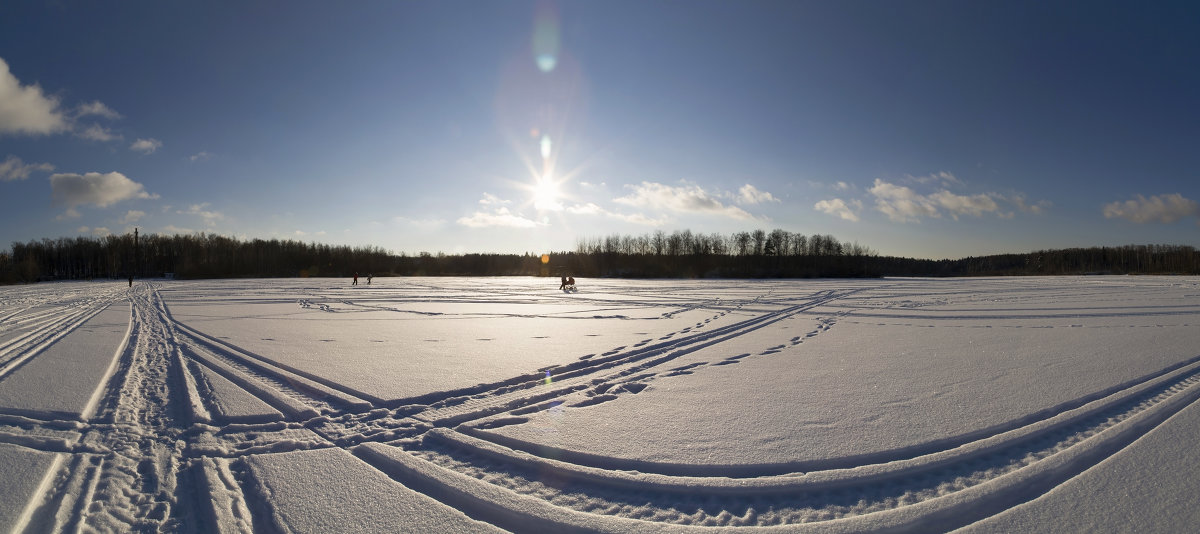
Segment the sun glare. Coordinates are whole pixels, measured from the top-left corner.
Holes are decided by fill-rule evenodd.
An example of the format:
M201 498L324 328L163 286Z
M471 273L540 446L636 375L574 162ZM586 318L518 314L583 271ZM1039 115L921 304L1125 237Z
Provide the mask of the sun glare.
M558 210L562 207L559 201L559 192L558 183L549 175L544 175L538 179L533 188L533 195L534 207L539 210Z

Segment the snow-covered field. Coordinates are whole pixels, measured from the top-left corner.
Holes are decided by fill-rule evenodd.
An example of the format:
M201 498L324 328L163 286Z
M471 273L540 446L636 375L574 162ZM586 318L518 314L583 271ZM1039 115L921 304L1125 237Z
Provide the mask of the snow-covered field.
M60 283L0 288L0 531L279 532L709 532L720 526L792 532L930 531L995 532L1183 532L1200 525L1200 402L1200 279L1192 277L1084 277L1064 278L705 281L581 280L579 292L563 293L554 278L382 278L369 285L330 279Z

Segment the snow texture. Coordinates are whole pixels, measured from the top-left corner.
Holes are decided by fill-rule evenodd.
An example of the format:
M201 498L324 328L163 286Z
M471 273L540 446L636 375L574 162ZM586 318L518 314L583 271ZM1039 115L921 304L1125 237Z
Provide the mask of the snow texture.
M436 532L500 532L495 527L472 520L459 511L450 509L429 497L408 489L341 449L329 448L319 450L248 456L245 460L259 493L253 497L263 503L264 509L270 510L268 530L288 532L374 532L387 533L409 531Z
M0 492L0 530L8 532L21 532L28 524L29 507L36 505L45 489L41 487L48 471L61 460L59 455L4 443L0 443L0 471L4 476L3 492Z
M4 531L308 532L419 531L478 532L709 532L715 526L791 532L938 532L1187 531L1195 524L1198 454L1191 445L1200 431L1200 279L1185 277L1064 277L1060 278L719 281L580 280L577 292L557 291L557 278L377 279L370 286L330 279L60 283L0 288L0 525Z

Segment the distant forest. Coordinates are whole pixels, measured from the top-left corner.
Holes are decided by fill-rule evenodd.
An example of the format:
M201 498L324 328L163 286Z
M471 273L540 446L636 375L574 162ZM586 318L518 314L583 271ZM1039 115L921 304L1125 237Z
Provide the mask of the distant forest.
M381 276L495 276L499 275L673 278L777 278L916 276L1069 275L1082 274L1200 274L1200 252L1187 245L1137 245L1067 249L973 257L954 260L931 260L881 256L856 243L845 243L829 235L804 235L783 230L704 234L684 230L667 233L661 231L638 236L618 235L581 239L574 251L542 253L510 254L395 254L376 247L352 247L284 240L242 240L213 234L85 237L50 239L13 244L10 251L0 252L0 283L28 283L40 281L161 277L169 273L179 279L266 277L349 277L355 274Z

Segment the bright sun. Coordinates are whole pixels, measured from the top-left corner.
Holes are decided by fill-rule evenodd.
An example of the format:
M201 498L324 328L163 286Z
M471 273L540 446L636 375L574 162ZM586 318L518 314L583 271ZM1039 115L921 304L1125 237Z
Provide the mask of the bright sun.
M533 187L533 199L535 208L539 210L558 210L562 208L559 202L559 194L558 183L548 174L538 179L536 183Z

